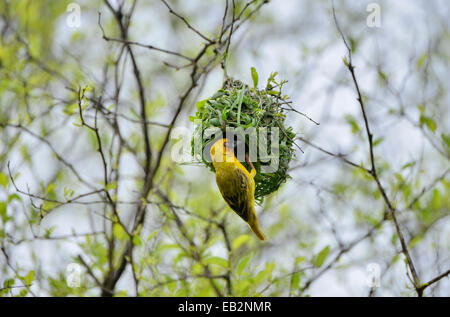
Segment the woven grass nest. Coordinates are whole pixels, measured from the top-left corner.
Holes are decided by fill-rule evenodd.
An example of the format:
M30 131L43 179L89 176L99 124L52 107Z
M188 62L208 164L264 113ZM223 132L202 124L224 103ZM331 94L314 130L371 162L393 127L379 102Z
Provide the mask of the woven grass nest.
M272 173L265 173L261 171L262 166L270 164L261 159L259 151L256 156L258 161L252 162L257 172L255 179L255 200L260 203L263 201L264 197L276 191L289 177L287 172L289 164L294 155L293 149L295 134L290 126L285 126L286 110L283 106L290 97L282 94L282 88L285 81L278 83L275 79L276 73L270 75L265 90L257 90L258 75L252 67L252 73L254 89L241 82L230 78L225 81L222 88L209 98L198 102L196 116L190 117L191 121L198 119L202 122L201 128L196 127L191 145L194 154L194 138L201 138L202 164L214 171L213 164L204 157L209 152L204 149L214 141L211 137L204 137L204 131L209 128L217 128L225 132L226 127L247 129L251 127L256 128L259 143L259 129L266 128L270 132L272 127L278 127L279 143L279 160L278 169ZM269 154L271 150L271 140L270 133L268 133L267 146ZM244 135L246 146L249 146L249 137ZM242 164L249 170L249 166L244 160Z

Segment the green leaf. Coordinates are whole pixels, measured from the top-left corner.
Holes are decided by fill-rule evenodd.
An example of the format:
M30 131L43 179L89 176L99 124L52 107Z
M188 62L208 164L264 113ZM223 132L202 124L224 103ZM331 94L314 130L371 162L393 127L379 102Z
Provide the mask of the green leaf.
M350 124L352 133L354 134L358 132L360 130L358 125L357 122L353 116L349 114L350 115L346 115L345 118L346 122Z
M438 189L435 188L433 191L432 200L432 205L433 209L437 210L439 209L441 205L441 201L442 197Z
M248 255L241 259L237 265L236 269L236 273L239 275L241 274L246 267L250 261L252 257L252 254L248 254Z
M136 246L141 246L142 244L142 240L141 242L140 236L139 234L135 234L133 237L133 244Z
M417 61L417 68L420 69L423 65L425 61L427 58L427 53L424 53Z
M159 233L159 232L160 231L156 230L149 234L148 238L147 236L147 241L150 241L154 239Z
M238 107L237 122L238 126L240 124L241 110L242 103L243 97L246 89L244 86L239 93L238 100L237 98L238 105L237 103Z
M5 224L7 220L8 222L7 211L7 203L5 202L0 202L0 216L4 224Z
M409 248L411 249L415 247L419 242L423 240L423 235L419 235L415 237L409 242L408 247Z
M228 112L227 114L227 110L225 107L222 111L222 120L225 121L227 120ZM216 117L215 119L217 119Z
M273 90L269 90L266 92L270 95L278 96L280 93L279 91Z
M298 274L297 272L293 274L291 284L292 282L291 286L292 284L292 289L297 289L299 285L300 281L300 277L299 272Z
M425 113L425 108L422 104L418 104L420 105L417 105L417 107L419 110L421 115Z
M11 286L14 286L15 282L15 280L11 278L12 279L9 279L5 280L3 284L3 288L7 288L6 289L13 287Z
M42 205L42 211L45 213L60 205L56 202L52 201L44 201L44 203Z
M251 75L253 80L253 84L255 89L257 88L259 77L258 79L258 74L255 68L256 67L251 67Z
M272 273L276 266L275 262L274 261L272 262L266 262L266 271L268 276L270 277L272 274Z
M125 239L126 235L126 233L122 226L118 223L115 223L113 226L113 234L118 240L122 240Z
M420 118L420 124L421 126L426 125L427 127L430 131L435 132L437 127L437 126L434 120L431 118L424 115L421 115Z
M84 87L83 95L87 92L91 91L93 88L91 86L87 85Z
M319 267L321 267L329 254L330 249L329 246L327 246L321 250L316 257L314 262L314 266Z
M384 139L384 137L381 137L377 139L373 142L373 147L375 147L381 143Z
M71 188L64 187L64 196L66 200L70 199L74 194L74 190L70 189Z
M0 172L0 185L5 188L6 188L6 187L8 183L8 179L6 175Z
M343 57L343 62L347 68L349 65L349 64L346 56Z
M253 280L253 281L255 284L255 285L259 284L264 280L266 279L267 275L267 271L264 269L262 269L262 270L258 272Z
M192 267L192 275L198 275L202 273L203 273L203 266L199 263L195 263Z
M181 247L177 244L164 244L162 245L158 248L162 251L165 250L178 249Z
M214 256L212 256L204 261L205 264L213 264L226 268L228 268L228 261L220 257Z
M44 237L46 238L50 238L51 235L56 228L56 226L53 226L45 229Z
M246 234L243 234L234 240L232 244L232 249L235 250L239 248L240 246L244 244L250 240L250 236Z
M106 191L113 189L116 189L117 187L117 182L114 182L107 184L105 188Z
M24 297L28 294L28 290L26 289L22 289L19 293L19 297Z
M50 183L47 187L46 190L46 194L52 193L54 190L56 186L54 183Z
M303 262L304 260L305 262L305 257L301 256L297 257L295 261L295 265L296 265Z
M221 123L220 125L220 122L218 118L213 118L210 120L210 124L217 127L220 127Z
M197 102L196 107L199 112L202 108L204 108L205 105L208 100L209 99L207 99Z
M25 275L24 281L26 285L32 285L30 284L34 281L35 273L32 269L31 272L30 270L26 276Z
M413 161L408 163L407 163L402 166L401 168L402 170L406 169L410 167L412 167L417 163Z
M383 72L381 71L382 70L378 71L378 74L381 80L383 81L387 81L387 75Z
M67 105L63 110L64 113L68 115L71 115L77 112L78 112L79 108L79 107L77 103L75 103L73 104Z
M9 203L14 200L21 201L21 199L19 195L15 193L14 193L8 196L8 203Z
M448 148L450 149L450 135L446 135L443 133L441 133L441 137L443 141L447 147Z

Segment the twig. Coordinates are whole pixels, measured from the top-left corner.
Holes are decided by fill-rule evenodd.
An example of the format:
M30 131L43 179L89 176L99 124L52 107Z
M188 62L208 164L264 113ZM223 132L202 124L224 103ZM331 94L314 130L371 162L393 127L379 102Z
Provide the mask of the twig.
M406 257L407 263L413 277L413 284L419 296L422 294L417 290L420 284L420 280L410 254L404 237L395 214L396 211L386 193L377 174L373 150L373 136L370 130L365 108L361 93L352 62L352 50L350 46L347 42L343 33L339 26L335 12L334 1L333 3L333 16L336 27L342 38L347 49L348 60L346 65L351 75L357 94L357 99L360 106L364 121L368 142L370 156L371 168L370 173L375 181L380 192L387 206L394 223L397 234L399 238L404 256Z
M417 201L421 199L420 198L433 188L450 173L450 168L447 168L442 175L441 175L434 180L428 185L423 188L420 192L420 193L415 196L407 206L405 209L407 210L412 208Z
M149 44L145 44L134 41L127 40L122 38L114 38L107 36L105 32L101 23L101 12L98 12L98 24L102 32L102 36L104 40L109 41L117 42L128 45L133 45L138 46L152 50L154 50L171 55L173 55L187 60L192 62L194 60L193 59L180 53L173 51L172 51L165 49L159 48Z
M425 289L431 285L439 281L445 277L448 277L450 274L450 269L432 279L426 283L425 283L418 287L417 291L419 292L419 296L422 296Z
M316 145L302 137L297 137L297 139L298 139L309 145L318 150L324 153L333 157L335 157L352 166L360 169L368 173L370 173L370 170L345 158L345 155L341 154L340 153L336 154L324 149L321 147Z
M193 31L198 35L205 40L210 43L211 43L215 42L204 35L199 31L190 25L188 21L182 16L174 11L170 6L165 0L161 0L168 9L170 13L174 15L185 23L188 28Z

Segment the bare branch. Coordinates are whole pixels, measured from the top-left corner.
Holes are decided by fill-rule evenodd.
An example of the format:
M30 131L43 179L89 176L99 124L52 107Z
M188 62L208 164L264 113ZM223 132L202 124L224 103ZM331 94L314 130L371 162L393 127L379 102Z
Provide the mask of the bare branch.
M170 13L177 17L178 18L183 21L188 28L193 31L198 35L205 40L210 43L214 43L215 42L204 35L199 31L195 28L190 25L186 18L185 18L173 10L167 2L168 1L162 0L161 0L168 9Z

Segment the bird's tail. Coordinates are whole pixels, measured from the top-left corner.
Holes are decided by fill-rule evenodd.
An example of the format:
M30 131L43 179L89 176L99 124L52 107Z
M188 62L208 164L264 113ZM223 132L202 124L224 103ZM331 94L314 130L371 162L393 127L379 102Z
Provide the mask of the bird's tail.
M258 238L263 241L267 239L266 238L260 227L258 219L254 210L253 211L252 216L249 218L248 223L251 229Z

